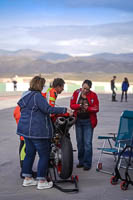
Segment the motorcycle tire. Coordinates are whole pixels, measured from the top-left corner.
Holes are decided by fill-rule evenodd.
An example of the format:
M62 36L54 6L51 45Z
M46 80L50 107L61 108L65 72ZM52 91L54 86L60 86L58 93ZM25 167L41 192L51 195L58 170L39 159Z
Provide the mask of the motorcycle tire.
M71 141L68 137L64 136L61 141L61 164L59 177L63 179L67 179L71 176L73 169L73 150Z

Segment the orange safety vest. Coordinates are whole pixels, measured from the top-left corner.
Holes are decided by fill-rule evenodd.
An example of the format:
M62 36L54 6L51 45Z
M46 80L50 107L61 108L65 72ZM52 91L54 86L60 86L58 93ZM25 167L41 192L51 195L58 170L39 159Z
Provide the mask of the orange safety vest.
M55 102L57 97L57 91L53 88L48 88L47 91L45 87L43 91L42 89L42 93L43 97L47 99L47 101L49 104L50 105L53 107L55 106ZM67 116L66 117L70 115L67 113L63 114L52 114L50 115L53 122L55 121L57 117L63 116Z
M55 102L57 97L57 91L53 88L49 88L45 91L46 90L42 90L42 96L47 99L47 103L48 102L50 106L54 107L55 106Z

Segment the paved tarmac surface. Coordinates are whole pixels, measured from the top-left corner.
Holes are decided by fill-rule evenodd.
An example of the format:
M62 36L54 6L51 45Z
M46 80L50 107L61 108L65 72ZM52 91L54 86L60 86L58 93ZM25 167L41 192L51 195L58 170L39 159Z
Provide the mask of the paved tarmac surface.
M22 179L20 179L19 174L20 173L18 151L19 143L19 139L16 133L16 126L15 122L13 118L13 108L19 98L19 96L0 97L0 141L0 200L44 200L42 199L51 200L55 199L60 200L97 200L133 200L133 186L130 185L128 191L122 191L120 188L120 184L113 186L110 183L110 175L101 173L96 171L96 164L98 159L99 153L97 149L102 142L97 139L98 135L105 135L109 132L117 132L119 121L120 115L123 110L133 110L133 95L129 95L128 102L120 102L120 96L117 94L118 102L110 102L111 96L103 94L104 95L99 95L100 105L100 111L98 114L98 125L94 132L93 144L93 165L91 171L83 171L83 169L77 169L76 164L78 163L77 158L77 152L74 152L74 165L73 174L79 176L79 192L74 194L70 194L61 192L54 188L40 191L41 190L37 190L35 186L26 188L22 186ZM67 98L59 99L57 103L59 105L63 105L68 106L70 98L68 96ZM72 128L70 132L71 132L71 139L73 144L73 148L77 150L75 138L74 128ZM114 163L111 158L104 161L106 166L113 169ZM33 167L36 168L36 166Z

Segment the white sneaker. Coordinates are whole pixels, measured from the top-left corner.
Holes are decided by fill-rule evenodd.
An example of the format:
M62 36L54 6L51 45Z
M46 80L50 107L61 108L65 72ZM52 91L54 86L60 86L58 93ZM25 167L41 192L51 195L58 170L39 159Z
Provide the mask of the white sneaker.
M23 186L27 187L28 186L32 186L37 185L37 181L32 178L31 178L27 180L25 179L24 178L23 185Z
M44 189L52 188L53 186L53 182L52 181L48 182L47 181L41 182L39 180L37 187L37 189L41 189L39 190Z

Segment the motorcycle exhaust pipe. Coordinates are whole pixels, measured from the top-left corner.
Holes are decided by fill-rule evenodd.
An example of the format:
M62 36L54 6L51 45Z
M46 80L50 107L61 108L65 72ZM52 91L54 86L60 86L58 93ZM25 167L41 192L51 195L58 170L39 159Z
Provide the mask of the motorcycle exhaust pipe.
M56 120L55 125L64 125L66 121L67 120L63 117L58 117Z
M75 117L69 117L67 120L67 124L68 126L72 126L74 124L76 120L75 121Z

